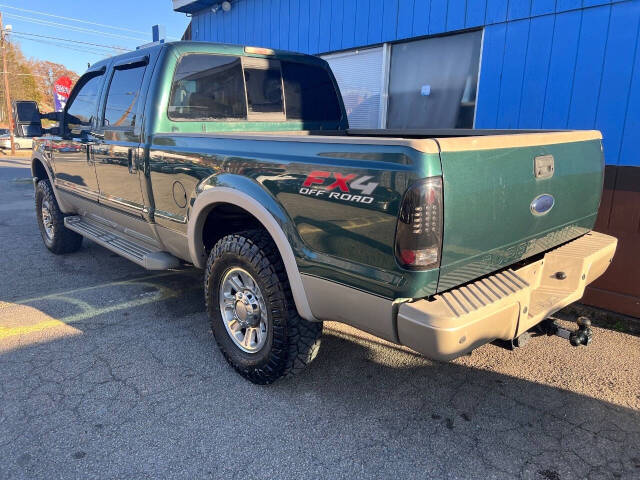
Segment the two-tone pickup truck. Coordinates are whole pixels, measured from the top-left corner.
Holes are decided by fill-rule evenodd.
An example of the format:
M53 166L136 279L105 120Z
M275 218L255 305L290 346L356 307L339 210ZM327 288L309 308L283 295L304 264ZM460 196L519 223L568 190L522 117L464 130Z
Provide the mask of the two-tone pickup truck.
M172 269L186 262L204 270L204 293L214 335L229 364L254 383L270 383L307 365L318 352L323 319L343 322L436 359L450 360L497 338L514 342L557 310L580 298L586 286L605 271L615 253L616 239L592 231L601 196L603 177L603 152L599 131L526 132L467 130L418 131L350 130L337 84L326 62L316 57L261 48L190 42L160 44L96 63L79 79L60 118L58 130L34 142L32 170L36 189L36 215L45 245L56 255L77 251L84 236L150 270Z

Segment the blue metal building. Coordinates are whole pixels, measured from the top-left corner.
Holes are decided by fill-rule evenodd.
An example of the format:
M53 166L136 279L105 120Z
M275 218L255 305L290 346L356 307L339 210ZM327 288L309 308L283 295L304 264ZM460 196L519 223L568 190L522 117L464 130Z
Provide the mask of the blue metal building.
M425 73L408 71L415 65L443 61L438 52L459 58L470 56L471 70L442 66L447 80L462 74L473 77L475 84L460 82L460 93L468 111L454 119L444 119L443 127L472 126L476 128L575 129L600 129L603 134L607 169L603 202L597 228L617 236L621 241L615 265L588 293L586 301L640 317L640 0L231 0L174 0L174 10L193 16L187 34L191 39L268 47L324 55L336 73L352 123L375 127L413 127L396 123L393 114L394 104L399 107L421 101L420 96L429 96L442 77L418 83L412 97L399 95L410 77ZM479 48L454 46L453 37L469 33L467 45L478 44ZM363 102L362 88L375 94L374 102ZM345 94L351 90L357 91L356 100ZM354 101L358 108L349 109ZM444 38L437 43L429 40Z

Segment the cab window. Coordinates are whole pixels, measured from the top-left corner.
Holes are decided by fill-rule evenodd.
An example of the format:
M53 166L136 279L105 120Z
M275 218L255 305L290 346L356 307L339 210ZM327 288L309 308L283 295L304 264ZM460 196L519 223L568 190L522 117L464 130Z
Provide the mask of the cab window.
M341 111L335 86L327 70L317 66L301 63L283 61L282 66L286 104L286 118L307 121L339 122L341 117Z
M178 120L199 120L203 121L224 120L241 120L247 118L247 113L241 62L240 57L203 54L191 54L183 56L179 62L174 77L168 110L169 119Z
M95 119L103 77L102 73L91 73L84 76L78 83L79 88L67 105L66 112L66 130L75 134L90 130L95 123Z

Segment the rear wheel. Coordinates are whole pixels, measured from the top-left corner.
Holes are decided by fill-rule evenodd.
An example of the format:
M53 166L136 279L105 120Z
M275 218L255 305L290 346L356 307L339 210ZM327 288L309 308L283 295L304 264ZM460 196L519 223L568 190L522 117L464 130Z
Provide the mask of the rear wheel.
M205 298L213 332L217 342L226 359L242 376L257 384L269 384L284 376L294 374L301 370L314 359L319 350L322 322L309 322L299 316L295 307L285 269L276 247L268 234L259 230L251 230L223 237L216 243L210 253L205 273Z
M16 142L15 144L14 142L14 149L16 150L20 150L21 148L20 144Z
M40 231L46 247L55 254L61 254L74 252L80 249L83 237L80 235L68 229L64 225L64 216L59 207L51 186L49 180L40 180L37 184L35 197L36 209L36 214Z

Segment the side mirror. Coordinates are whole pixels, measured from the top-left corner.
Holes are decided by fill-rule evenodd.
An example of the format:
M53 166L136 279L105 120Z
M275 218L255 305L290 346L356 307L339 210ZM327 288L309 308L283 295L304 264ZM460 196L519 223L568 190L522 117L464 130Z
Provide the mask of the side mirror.
M32 101L17 100L12 102L12 110L15 129L15 135L19 137L34 137L43 135L42 128L41 115L36 102Z
M61 136L61 128L57 126L53 127L47 128L43 128L42 131L43 135Z

